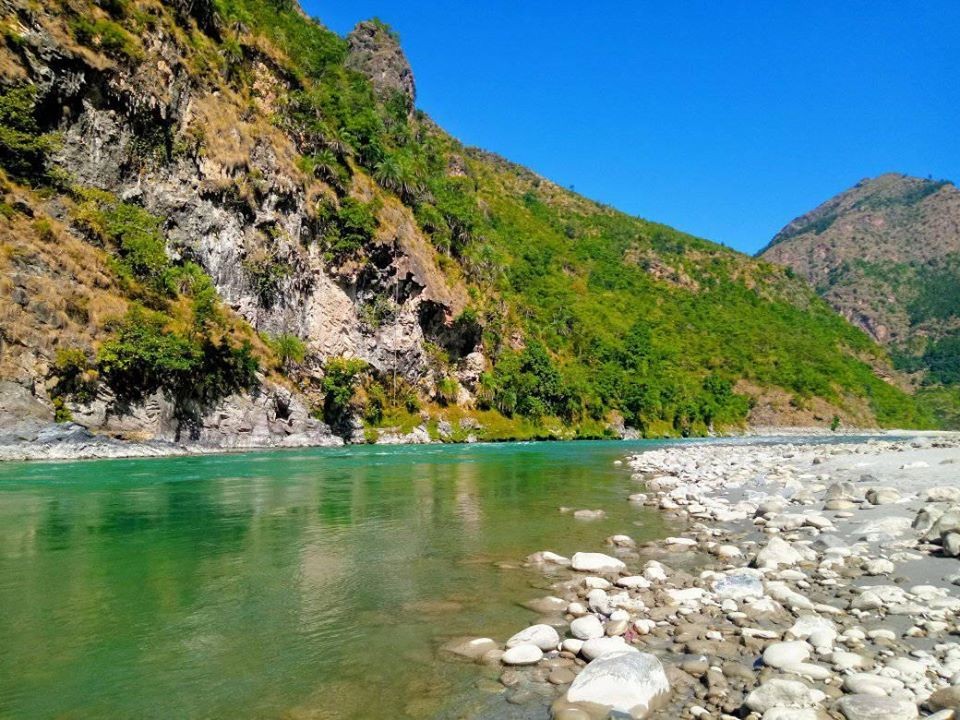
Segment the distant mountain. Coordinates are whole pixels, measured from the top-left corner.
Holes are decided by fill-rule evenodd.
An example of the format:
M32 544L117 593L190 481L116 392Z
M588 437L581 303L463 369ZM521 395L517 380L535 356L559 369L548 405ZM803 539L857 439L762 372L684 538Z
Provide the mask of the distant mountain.
M872 179L866 179L789 223L759 254L762 259L785 265L808 280L834 308L891 350L900 368L916 373L926 387L960 385L960 190L949 181L924 179L897 174L885 174Z

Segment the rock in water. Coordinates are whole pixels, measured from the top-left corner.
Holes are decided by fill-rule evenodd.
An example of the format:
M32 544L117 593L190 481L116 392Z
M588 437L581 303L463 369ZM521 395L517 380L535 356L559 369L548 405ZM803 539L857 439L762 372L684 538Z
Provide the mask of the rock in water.
M566 700L571 703L594 703L616 711L641 716L665 698L671 689L663 667L655 655L628 650L610 653L588 664L573 682L566 695Z
M574 570L585 572L608 573L618 573L622 571L626 568L625 564L620 560L604 554L600 553L576 552L571 559L571 563Z
M913 703L902 699L869 695L849 695L840 699L837 705L838 709L847 720L910 720L914 720L919 715L917 706Z
M529 627L517 633L508 640L506 644L507 648L511 648L528 644L533 645L544 651L556 649L560 643L559 635L554 627L544 624L538 624Z
M524 644L513 647L507 650L502 656L501 661L507 665L530 665L538 663L543 657L543 652L539 647L529 644Z
M465 638L451 641L445 644L441 649L446 652L456 656L471 660L476 660L480 658L489 651L497 649L499 646L495 641L489 638Z

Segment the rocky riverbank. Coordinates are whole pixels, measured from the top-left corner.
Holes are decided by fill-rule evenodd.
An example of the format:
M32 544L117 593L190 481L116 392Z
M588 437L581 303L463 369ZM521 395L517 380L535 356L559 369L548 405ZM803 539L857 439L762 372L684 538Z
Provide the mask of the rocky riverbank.
M551 580L549 596L525 601L541 617L502 643L489 638L461 639L447 644L445 653L485 664L500 676L492 692L515 708L510 717L586 720L610 717L778 720L909 720L922 716L946 720L960 715L960 456L960 435L929 434L910 438L827 444L780 443L694 444L649 451L628 460L639 489L624 502L656 506L676 520L678 532L664 541L638 546L626 533L609 537L605 548L588 548L566 557L544 550L526 560ZM595 512L575 515L588 523Z

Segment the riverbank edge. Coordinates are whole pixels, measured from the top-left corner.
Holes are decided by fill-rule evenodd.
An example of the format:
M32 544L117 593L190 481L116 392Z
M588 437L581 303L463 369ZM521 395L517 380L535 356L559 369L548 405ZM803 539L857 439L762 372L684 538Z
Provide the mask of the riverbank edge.
M326 443L300 441L227 445L175 442L159 440L128 440L94 433L74 422L50 426L37 434L36 439L18 441L0 440L0 463L156 458L234 454L275 450L299 450L330 447L343 447L368 445L445 445L487 443L544 442L569 442L599 440L617 440L628 442L643 440L690 441L724 438L731 439L821 437L835 438L872 436L933 435L950 431L864 428L845 428L836 432L822 427L771 427L765 426L749 427L738 432L715 433L707 436L650 438L628 436L606 438L576 437L501 438L486 440L430 440L414 434L407 436L386 435L373 443L346 443L338 436L330 436Z
M732 603L724 620L714 615L707 634L680 630L690 618L659 617L639 635L674 625L664 637L682 661L663 664L674 690L668 703L650 717L825 720L829 716L862 720L861 705L896 720L917 719L921 709L929 719L947 720L960 712L960 643L946 638L960 634L960 573L937 580L902 565L948 554L939 547L940 537L924 540L922 518L949 496L960 502L960 487L952 479L960 461L960 433L955 431L886 431L861 444L807 442L792 433L713 447L728 454L718 462L713 451L697 443L627 453L623 459L645 491L629 500L661 511L679 525L676 536L635 546L627 535L607 537L615 555L668 558L679 550L702 553L699 574L676 573L656 560L648 560L642 570L643 586L655 590L674 609L698 618L711 604ZM642 576L616 577L630 572L595 573L607 579L584 577L583 568L537 603L569 603L564 624L587 615L599 616L608 637L601 642L615 641L620 631L598 587L618 591ZM553 718L595 717L559 687L560 697L553 703ZM593 665L578 656L583 640L562 640L559 658L580 663L570 678ZM502 658L502 682L508 694L520 683L536 687L540 683L517 679L515 664ZM589 677L600 686L593 702L606 705L605 667ZM726 661L720 647L742 634L746 646ZM544 552L527 557L537 567L570 560ZM930 649L910 643L911 638L943 638ZM927 452L949 453L937 473ZM904 617L904 626L891 633L888 622ZM532 630L529 628L507 641L508 649ZM748 592L749 582L762 583L760 595ZM658 605L648 606L642 616L669 609ZM555 652L543 654L545 664L558 661ZM741 491L753 487L756 497L752 502ZM641 680L634 689L638 697L647 689ZM904 521L892 530L883 519ZM894 581L871 594L873 584ZM791 707L788 716L775 708Z

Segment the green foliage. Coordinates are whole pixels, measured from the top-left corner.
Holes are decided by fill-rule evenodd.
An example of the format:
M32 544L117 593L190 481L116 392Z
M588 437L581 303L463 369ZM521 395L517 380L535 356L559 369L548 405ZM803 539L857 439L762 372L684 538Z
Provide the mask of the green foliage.
M916 286L915 297L907 306L912 324L916 324L930 320L945 320L960 317L960 255L953 254L944 258L935 266L922 268L915 281Z
M917 397L922 406L937 422L940 427L951 430L960 430L960 384L948 387L938 386L924 386L918 392Z
M346 42L334 33L311 21L305 16L293 0L215 0L219 15L229 23L239 23L262 32L278 47L290 57L293 69L300 75L315 78L320 77L324 72L342 61L346 52Z
M143 54L133 36L119 24L109 19L93 19L86 16L78 16L70 20L70 28L78 42L89 47L98 48L109 54L132 60L138 60L142 58Z
M114 251L118 255L120 272L129 279L137 279L157 292L168 294L172 291L170 273L172 266L167 255L161 220L140 207L120 200L113 193L91 188L78 188L73 192L78 202L74 215L77 223Z
M445 376L436 383L437 400L444 405L451 405L456 403L458 395L459 385L457 381L453 378Z
M91 365L85 352L78 348L59 348L56 353L51 369L51 375L56 378L56 384L50 392L54 400L60 400L61 408L65 398L71 398L81 403L88 403L95 398L98 375ZM64 406L64 411L70 413Z
M261 305L268 308L274 304L279 294L283 281L290 276L292 269L291 265L284 259L280 257L269 246L266 242L250 251L244 259L242 264L254 291Z
M323 416L325 421L333 428L343 430L350 417L352 408L352 401L360 376L367 368L367 363L361 359L341 358L330 358L324 366L324 377L321 384L324 395Z
M281 333L279 335L267 338L268 344L277 355L283 367L287 369L294 365L302 363L306 356L306 346L303 340L295 335L287 333Z
M121 412L155 392L162 391L174 405L174 414L182 428L194 433L198 429L203 413L221 399L233 393L252 388L256 383L258 365L248 342L234 347L225 337L216 342L207 336L173 330L170 316L134 305L126 316L115 327L113 336L101 346L97 358L99 374L115 394L117 407Z
M31 182L39 182L46 179L46 169L47 155L56 146L56 136L41 132L36 118L37 91L34 85L25 85L0 91L0 166L16 179Z
M349 197L341 199L338 210L328 206L322 209L322 239L328 259L332 261L341 262L355 255L371 241L378 226L376 215L378 208L375 202L366 203Z
M923 356L923 363L928 370L927 383L938 383L948 385L955 384L960 386L960 331L958 333L944 337L937 341L930 343Z

